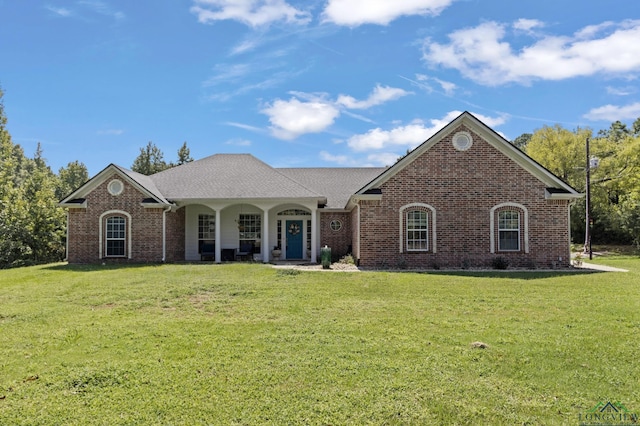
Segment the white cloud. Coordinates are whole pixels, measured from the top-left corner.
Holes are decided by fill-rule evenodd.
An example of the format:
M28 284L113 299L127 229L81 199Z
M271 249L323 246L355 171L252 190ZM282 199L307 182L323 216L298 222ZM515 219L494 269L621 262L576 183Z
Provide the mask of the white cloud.
M416 119L407 125L398 124L395 128L388 130L377 128L370 130L366 133L352 136L347 142L348 146L354 151L359 152L372 150L389 149L393 147L401 147L407 149L412 149L428 139L460 115L462 111L451 111L440 119L431 119L428 126L423 120ZM486 124L491 127L499 126L505 122L507 118L505 116L495 117L490 117L475 113L473 113L477 118Z
M98 130L97 133L99 135L117 135L115 136L122 135L124 132L124 130L120 129L106 129L102 130Z
M620 96L627 96L633 94L637 92L637 89L634 87L617 87L607 86L606 88L606 92L611 95Z
M258 133L263 133L264 131L262 128L245 124L244 123L232 122L225 122L224 124L234 127Z
M530 32L534 29L544 27L544 23L538 20L532 19L520 19L513 23L513 29L520 30L526 32Z
M367 122L372 122L368 118L350 112L346 109L365 109L406 95L410 93L400 89L377 85L367 100L359 101L350 96L344 95L339 95L337 101L329 100L327 93L310 93L291 91L292 98L288 100L277 99L260 111L267 115L272 125L270 128L273 135L278 138L289 140L294 139L302 134L322 132L332 125L337 118L343 113L357 119Z
M225 144L229 145L238 146L251 146L252 142L249 140L238 138L233 138L226 141Z
M389 166L394 164L398 159L400 155L393 153L385 152L387 153L374 153L367 156L367 160L372 163L381 166Z
M320 157L323 161L327 161L341 165L353 165L354 163L353 159L346 155L333 155L326 151L320 151Z
M243 23L251 27L257 27L266 26L274 22L282 21L294 24L307 24L311 19L310 13L295 8L283 0L194 0L195 5L190 8L191 12L197 15L200 23L208 23L223 20L235 20Z
M598 108L591 109L584 117L590 120L597 121L607 121L612 122L618 120L626 120L640 118L640 102L636 102L625 106L618 106L609 104Z
M626 75L640 72L640 24L640 20L629 20L618 23L607 23L583 28L572 36L542 36L534 43L515 52L509 42L504 41L506 34L506 25L495 22L486 22L476 27L459 30L449 34L449 43L442 44L425 40L423 51L423 60L433 65L456 69L466 77L481 84L493 86L514 82L527 85L534 80L559 80L581 76L600 74ZM521 21L520 26L526 26Z
M399 88L394 88L387 86L380 86L378 83L368 98L363 101L359 101L352 97L347 95L340 95L337 100L336 103L350 109L365 109L382 104L388 101L394 100L412 93Z
M269 116L269 120L272 124L271 129L273 135L278 138L288 140L294 139L303 134L320 132L332 125L340 113L339 109L332 103L319 98L314 100L303 102L293 96L289 101L277 99L271 104L264 108L261 112Z
M52 6L45 6L47 10L48 10L59 16L64 17L68 17L72 15L73 13L70 9L54 7Z
M86 6L90 8L95 12L103 15L112 17L117 20L121 20L125 18L125 14L122 12L113 10L109 5L102 1L98 0L79 0L77 3L81 5Z
M365 24L372 24L387 25L392 21L402 16L419 15L427 15L436 16L444 9L452 4L456 0L342 0L329 0L323 13L323 20L337 24L346 26L353 27Z

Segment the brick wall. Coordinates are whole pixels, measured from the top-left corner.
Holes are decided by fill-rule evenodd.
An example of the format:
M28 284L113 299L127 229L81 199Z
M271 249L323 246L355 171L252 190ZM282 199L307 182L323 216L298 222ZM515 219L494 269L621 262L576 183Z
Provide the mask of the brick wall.
M338 260L342 257L349 253L352 245L352 236L351 213L347 212L321 212L320 217L320 243L322 248L326 245L332 249L331 255L334 260ZM330 223L335 220L339 221L342 225L341 229L336 231L330 228Z
M555 267L569 265L568 201L547 201L544 197L545 185L527 171L465 127L460 126L382 185L382 199L378 201L360 201L360 265L374 267L459 267L490 266L493 259L499 256L507 260L510 266L527 267ZM490 212L493 207L506 202L521 204L528 210L529 253L524 253L524 244L519 252L490 252ZM428 252L400 252L400 209L410 203L423 203L435 208L436 217L437 247L434 254L432 240ZM472 134L474 144L466 151L458 151L452 146L451 137L458 131L466 131ZM431 226L428 234L431 241Z
M68 249L67 258L70 263L121 262L162 262L162 208L145 208L140 204L146 196L131 185L123 178L114 173L86 196L87 209L69 209L68 238ZM127 216L117 213L102 216L103 249L100 257L100 216L111 210L126 212L131 218L129 236L129 218L127 217L127 256L123 258L107 258L104 239L106 218L112 216ZM184 260L184 208L174 212L166 213L167 237L167 261ZM125 184L123 191L118 195L111 195L106 188L115 177ZM131 252L129 257L128 243L131 239Z

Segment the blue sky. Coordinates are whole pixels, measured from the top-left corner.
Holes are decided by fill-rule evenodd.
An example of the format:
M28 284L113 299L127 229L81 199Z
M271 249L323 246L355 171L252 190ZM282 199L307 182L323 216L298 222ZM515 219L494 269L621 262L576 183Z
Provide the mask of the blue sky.
M395 0L135 0L0 0L0 81L11 137L31 156L39 140L54 171L76 159L86 164L91 176L112 162L129 168L141 148L152 140L171 161L185 140L196 159L217 153L249 152L273 166L296 167L386 165L433 134L462 111L470 111L509 140L546 125L560 124L566 128L589 127L597 131L618 120L631 124L640 114L640 11L636 0L583 1Z

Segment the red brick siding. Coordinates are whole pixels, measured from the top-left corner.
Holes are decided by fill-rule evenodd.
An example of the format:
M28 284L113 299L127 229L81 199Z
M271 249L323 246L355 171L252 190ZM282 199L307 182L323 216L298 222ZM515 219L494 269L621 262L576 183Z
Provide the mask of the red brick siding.
M332 257L334 260L342 257L348 253L350 248L352 245L352 238L351 213L347 212L321 212L320 217L320 243L322 248L326 245L332 249ZM338 232L331 229L330 224L332 220L338 220L342 223L342 227Z
M461 126L408 165L382 185L382 199L379 203L361 202L360 261L362 266L453 267L476 266L490 266L492 259L500 255L508 260L511 266L528 267L549 267L569 265L568 201L550 202L544 199L545 185L536 178L478 136ZM501 252L490 254L490 212L493 207L506 201L524 205L529 212L529 254ZM432 205L436 211L437 252L399 252L399 209L410 203L422 203ZM458 131L469 131L473 137L473 145L469 150L460 152L452 148L451 137Z
M68 249L67 258L70 263L91 263L104 261L123 262L162 262L162 224L163 208L145 208L140 204L146 196L131 185L123 178L114 173L90 193L86 197L87 209L69 209L68 240ZM131 239L131 259L105 258L104 237L104 226L107 215L102 218L103 224L103 239L102 260L100 256L100 228L99 224L101 214L111 210L123 211L131 215L131 235L126 236ZM167 257L174 261L184 259L184 211L175 213L167 213ZM115 196L110 194L107 189L107 185L115 177L124 183L124 191L119 195ZM127 218L127 232L129 228L129 218Z

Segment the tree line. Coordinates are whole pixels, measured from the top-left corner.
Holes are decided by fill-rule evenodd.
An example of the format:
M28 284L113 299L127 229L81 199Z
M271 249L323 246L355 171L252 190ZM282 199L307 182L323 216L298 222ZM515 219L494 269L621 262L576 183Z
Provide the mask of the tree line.
M640 117L630 127L619 121L612 123L608 129L599 130L595 135L590 128L566 129L559 125L543 127L530 134L523 134L511 142L524 151L531 157L579 191L584 193L586 189L586 142L588 137L591 158L597 159L597 166L590 168L591 203L590 216L592 220L592 242L598 244L633 244L640 250ZM571 208L571 232L573 243L584 243L586 203L584 199L574 202Z
M599 159L599 166L591 171L593 233L591 238L594 243L634 244L640 249L640 117L630 128L618 120L609 127L594 134L589 128L566 129L559 125L542 127L534 132L521 135L511 142L545 167L582 193L586 187L585 170L586 161L585 140L590 137L591 154ZM59 261L64 258L66 231L66 214L56 204L89 179L87 168L82 162L72 161L56 173L48 166L39 143L33 157L28 157L20 145L14 143L6 127L7 118L4 112L3 93L0 88L0 269L4 268ZM185 141L178 151L176 162L166 162L162 151L151 141L139 151L131 166L132 171L148 175L193 161ZM585 226L585 200L580 200L572 205L571 224L572 240L577 243L584 242Z
M4 109L2 88L0 91L0 269L5 268L60 261L64 259L66 239L66 212L56 204L82 185L89 179L87 167L81 162L74 161L59 169L56 173L48 166L39 142L33 157L28 157L21 146L13 142L7 127L7 119ZM177 163L166 163L163 158L163 153L150 141L147 146L142 149L130 168L134 171L148 175L192 160L186 141L179 150Z

